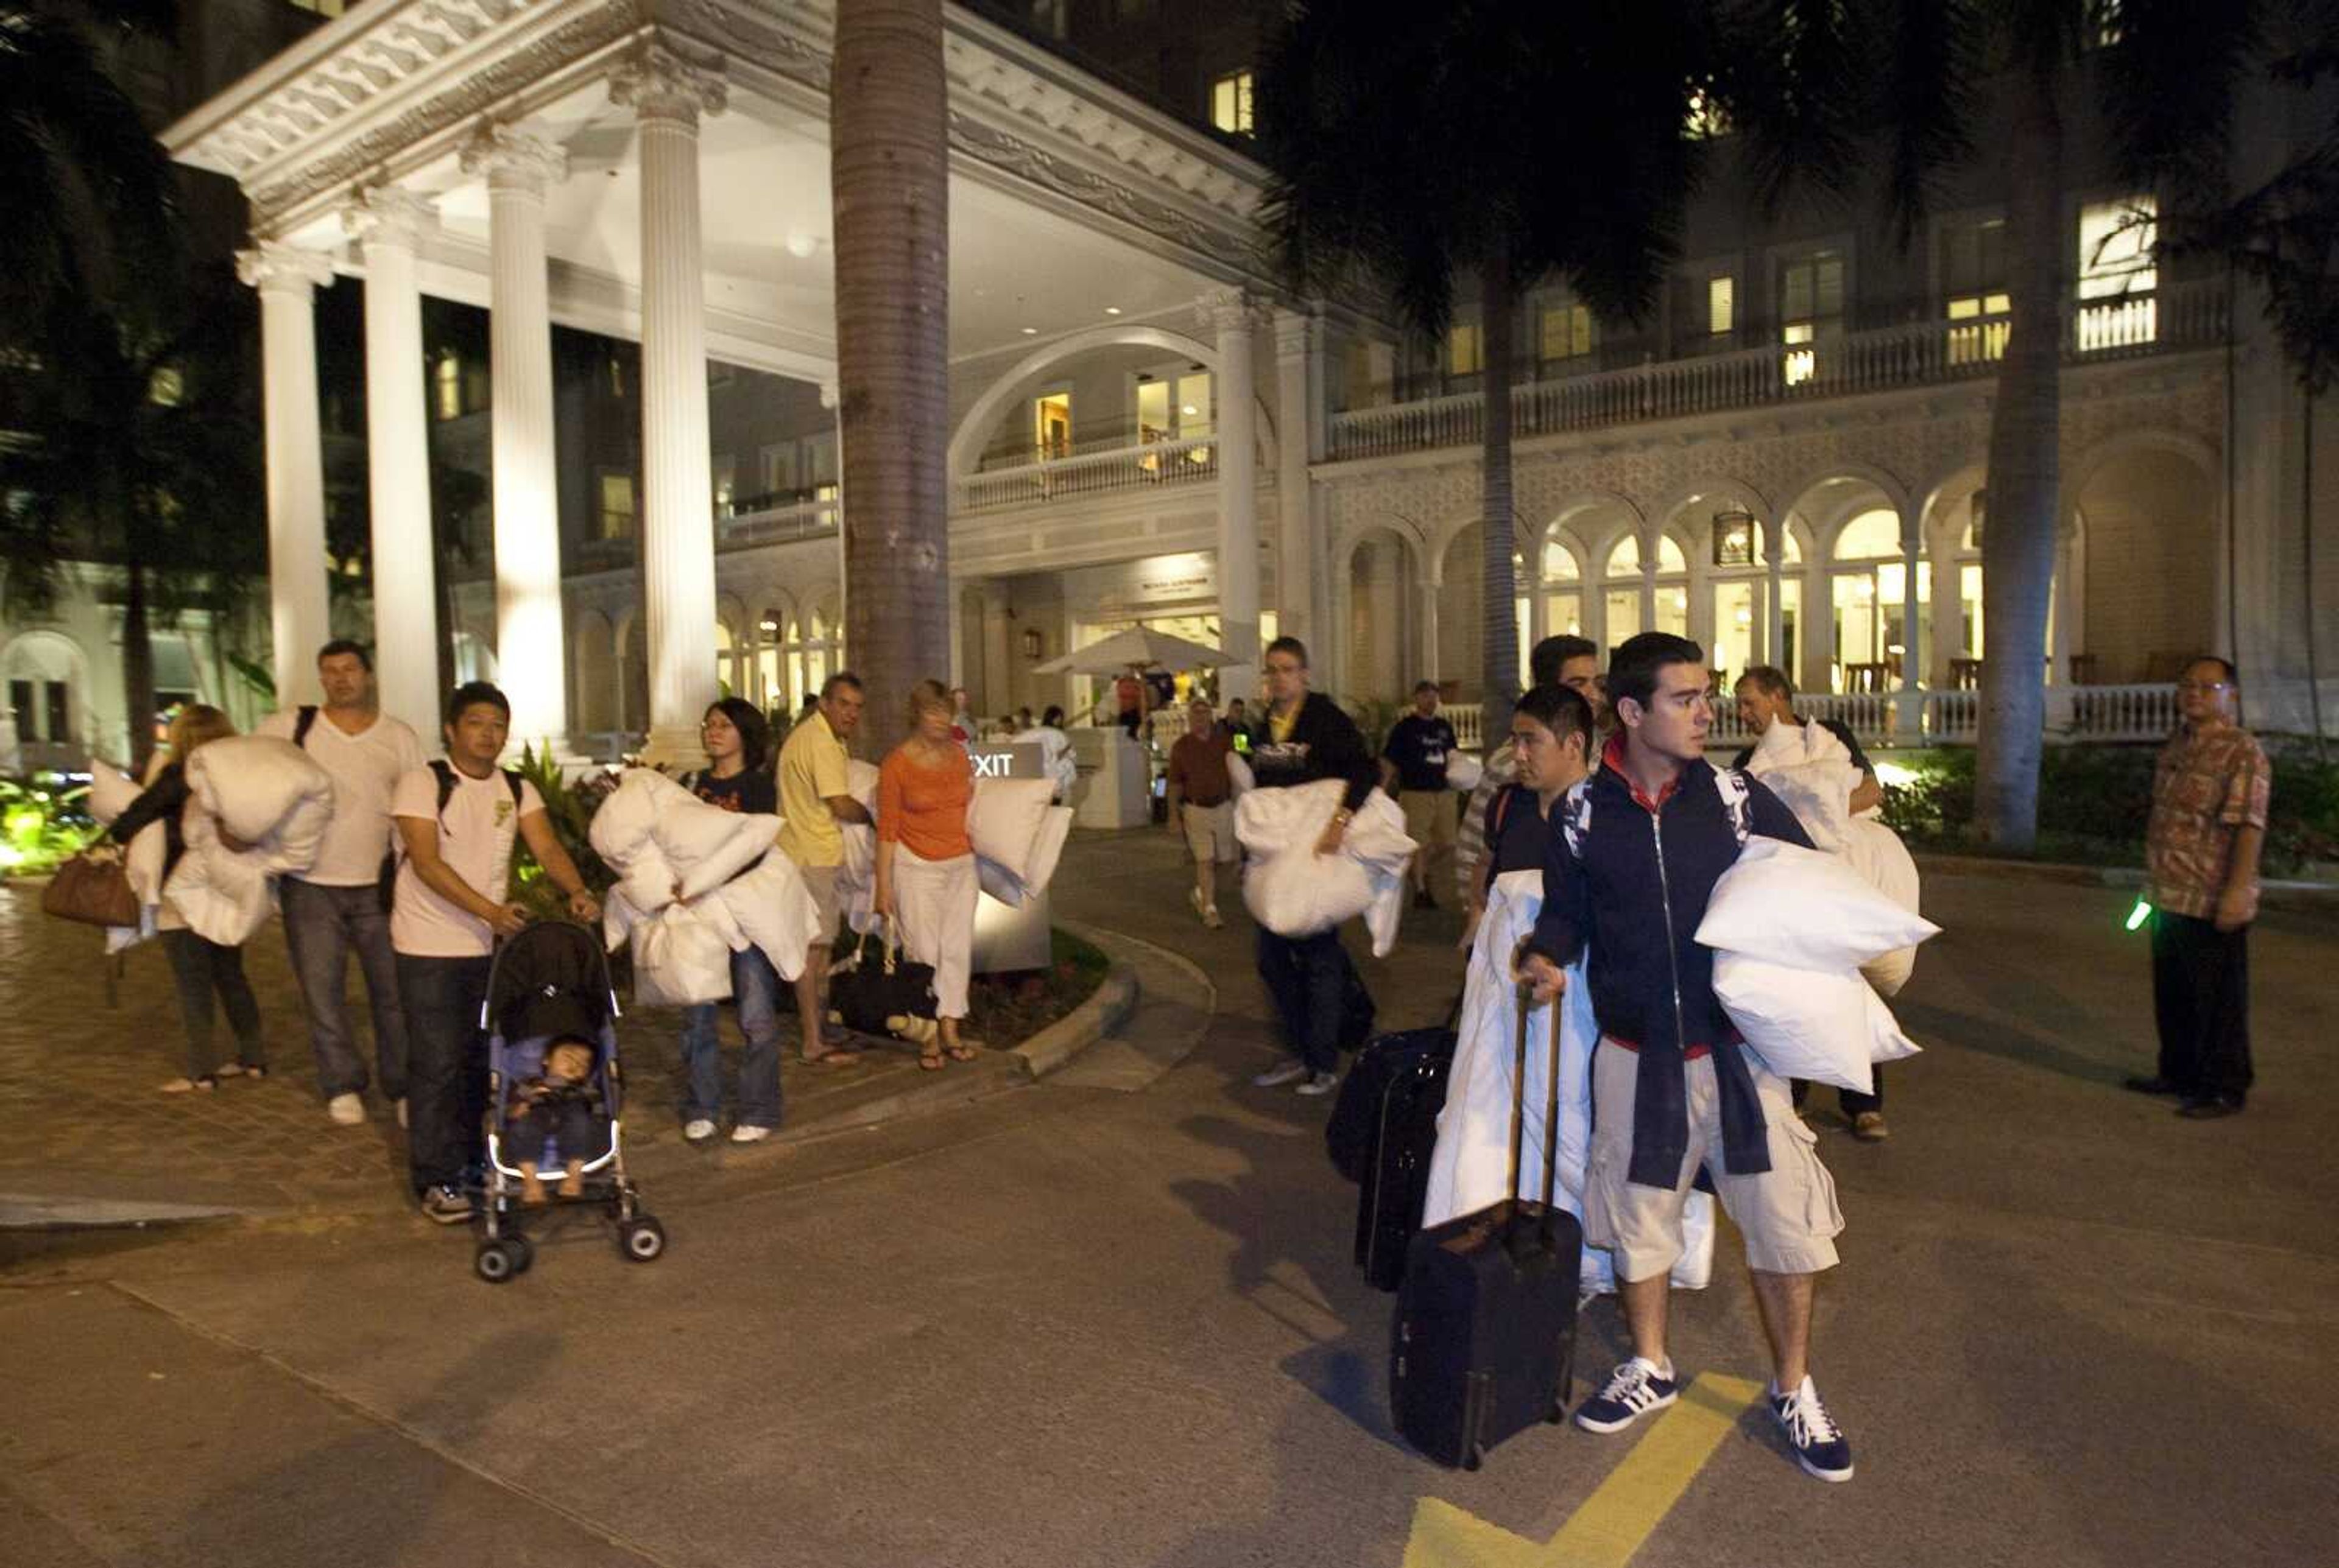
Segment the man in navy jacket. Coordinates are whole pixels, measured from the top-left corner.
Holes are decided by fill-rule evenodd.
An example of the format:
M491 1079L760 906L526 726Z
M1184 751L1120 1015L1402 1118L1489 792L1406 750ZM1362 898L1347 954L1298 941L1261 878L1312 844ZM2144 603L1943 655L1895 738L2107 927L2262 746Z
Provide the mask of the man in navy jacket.
M1634 1354L1574 1417L1587 1431L1616 1432L1677 1397L1678 1379L1665 1349L1669 1272L1683 1251L1683 1208L1702 1166L1742 1233L1775 1365L1769 1402L1805 1471L1825 1481L1847 1481L1853 1473L1849 1444L1822 1405L1806 1369L1814 1276L1835 1263L1841 1217L1812 1135L1793 1113L1789 1086L1750 1051L1712 989L1712 953L1693 940L1716 882L1733 864L1749 833L1810 845L1792 813L1763 786L1733 770L1718 774L1702 757L1712 712L1702 648L1672 634L1644 633L1619 646L1609 672L1608 695L1622 726L1592 776L1561 804L1566 831L1551 835L1542 913L1519 958L1520 974L1545 1001L1558 995L1565 966L1589 949L1587 978L1602 1036L1593 1061L1594 1130L1583 1198L1586 1242L1611 1249Z

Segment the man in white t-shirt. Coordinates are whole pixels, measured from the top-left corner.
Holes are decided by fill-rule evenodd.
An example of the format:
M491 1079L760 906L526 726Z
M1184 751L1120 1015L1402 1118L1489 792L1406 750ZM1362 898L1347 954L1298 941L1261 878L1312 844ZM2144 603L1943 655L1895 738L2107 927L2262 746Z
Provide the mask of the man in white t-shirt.
M281 879L279 890L288 948L310 1027L321 1091L333 1122L351 1126L364 1121L368 1066L353 1038L345 990L349 953L355 950L370 1001L378 1083L404 1122L408 1032L398 991L384 879L393 864L390 797L399 777L426 764L421 745L409 725L380 713L370 657L358 643L335 639L321 647L316 663L325 704L279 711L261 722L256 732L294 741L333 779L333 814L316 862L306 873Z
M507 897L514 843L522 839L578 921L597 921L600 911L553 829L534 784L496 765L509 732L509 701L493 685L471 681L451 692L445 711L446 760L408 772L397 784L390 806L403 851L390 927L409 1034L410 1176L426 1217L444 1224L462 1223L473 1211L467 1190L483 1159L488 1063L482 1017L496 938L515 934L528 923L528 910Z

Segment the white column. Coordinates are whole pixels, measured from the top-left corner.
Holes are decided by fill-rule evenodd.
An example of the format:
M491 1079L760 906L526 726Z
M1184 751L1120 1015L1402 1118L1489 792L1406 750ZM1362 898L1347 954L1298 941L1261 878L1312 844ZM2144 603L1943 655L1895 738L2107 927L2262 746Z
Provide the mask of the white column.
M555 444L555 417L544 215L546 187L567 173L564 153L507 124L487 128L463 150L463 168L488 174L490 202L490 311L492 488L498 683L512 704L512 745L550 745L557 755L567 754L564 627Z
M261 292L263 362L263 417L268 515L272 673L278 706L308 701L317 696L314 666L317 648L331 636L325 537L325 514L313 309L313 289L332 280L327 257L267 240L237 255L239 277Z
M1912 514L1900 517L1904 579L1901 674L1895 699L1895 738L1905 746L1922 743L1922 702L1921 683L1923 647L1921 623L1920 574L1923 562L1923 543L1920 515Z
M612 102L635 108L639 127L642 394L644 492L642 562L651 712L646 755L658 762L696 756L700 716L719 694L714 634L716 605L698 154L698 120L723 112L728 89L718 71L695 66L661 44L646 44L610 80Z
M1321 594L1314 542L1314 508L1310 480L1309 413L1311 354L1321 329L1318 320L1294 311L1278 310L1274 316L1278 425L1278 593L1280 631L1308 640L1319 637L1317 606Z
M1225 689L1248 692L1257 685L1258 661L1259 570L1257 508L1255 401L1251 333L1254 310L1239 290L1229 290L1203 297L1197 304L1201 316L1216 334L1219 510L1217 547L1222 650L1237 662L1220 674Z
M1764 560L1767 577L1763 641L1763 661L1794 678L1796 672L1789 668L1784 655L1783 560L1788 527L1785 518L1767 519L1761 525L1766 543Z
M342 215L343 228L360 241L365 265L365 360L374 635L380 697L383 711L410 725L429 747L439 732L439 642L426 411L426 389L416 257L420 233L435 218L428 203L391 187L369 188Z
M1405 695L1409 698L1412 681L1425 679L1435 681L1442 678L1438 599L1441 587L1435 581L1424 581L1417 588L1421 636L1421 656L1414 679L1404 681L1407 690ZM1372 693L1372 696L1387 698L1396 694Z

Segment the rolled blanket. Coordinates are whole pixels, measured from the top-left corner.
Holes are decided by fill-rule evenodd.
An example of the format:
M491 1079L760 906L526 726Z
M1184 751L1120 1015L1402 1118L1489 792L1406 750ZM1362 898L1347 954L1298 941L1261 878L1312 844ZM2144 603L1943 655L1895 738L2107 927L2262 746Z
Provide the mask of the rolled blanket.
M1365 916L1376 957L1393 950L1402 915L1404 871L1417 845L1405 833L1402 812L1381 790L1374 790L1350 821L1337 855L1318 855L1314 849L1343 798L1346 784L1330 778L1286 788L1255 789L1239 798L1236 814L1237 836L1250 857L1242 883L1246 906L1258 923L1282 936L1298 938L1331 930L1350 918Z

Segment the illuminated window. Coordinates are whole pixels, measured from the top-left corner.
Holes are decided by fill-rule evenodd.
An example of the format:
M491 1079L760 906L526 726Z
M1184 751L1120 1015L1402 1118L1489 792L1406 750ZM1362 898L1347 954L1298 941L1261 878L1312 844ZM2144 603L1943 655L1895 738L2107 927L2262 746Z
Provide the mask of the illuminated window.
M2156 339L2156 201L2148 195L2083 205L2077 221L2077 346L2082 353L2151 344Z
M345 13L345 0L285 0L294 8L309 12L325 18L338 18Z
M1456 323L1449 329L1445 348L1446 373L1450 377L1458 378L1477 375L1483 370L1483 341L1481 327L1476 322Z
M1727 274L1709 278L1707 287L1707 330L1710 336L1725 336L1734 331L1734 278Z
M1591 311L1583 304L1570 302L1544 306L1539 313L1538 352L1542 363L1550 364L1589 356L1595 346L1595 328Z
M1994 361L2003 355L2010 302L2004 288L2003 218L1947 225L1942 231L1940 265L1945 313L1951 325L1948 340L1948 359L1952 366Z
M1253 73L1246 69L1217 79L1212 84L1210 118L1213 125L1221 131L1239 134L1251 134L1254 129L1253 106Z
M736 489L735 460L730 453L715 456L711 468L713 498L716 516L720 518L731 515Z
M183 377L176 367L163 366L156 369L151 376L148 393L150 401L161 407L177 407L183 399Z
M1843 304L1843 262L1840 252L1822 251L1809 253L1782 263L1779 273L1781 340L1786 350L1781 366L1786 385L1794 386L1811 380L1819 371L1819 343L1834 336L1841 326Z
M634 481L631 474L604 471L598 477L598 492L595 538L601 540L619 540L632 537L635 530L636 498Z
M459 418L464 412L463 371L459 359L451 353L442 353L434 363L432 393L436 416L442 420Z
M1034 452L1041 459L1070 457L1071 450L1071 391L1062 389L1034 399L1033 406Z

